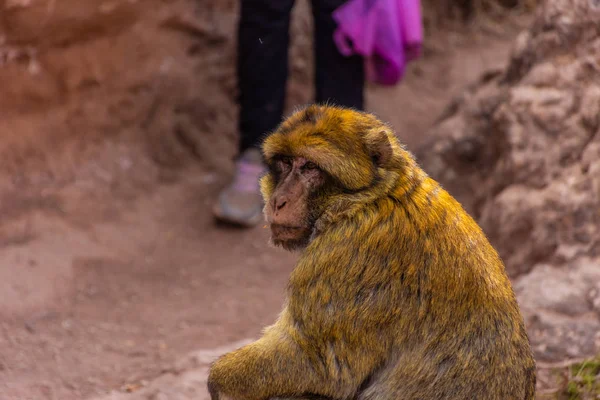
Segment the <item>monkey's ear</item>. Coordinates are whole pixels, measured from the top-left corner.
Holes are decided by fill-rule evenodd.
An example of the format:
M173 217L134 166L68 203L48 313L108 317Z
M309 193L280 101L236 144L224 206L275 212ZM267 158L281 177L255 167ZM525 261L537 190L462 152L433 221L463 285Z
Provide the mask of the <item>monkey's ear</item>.
M384 130L378 130L373 132L368 132L365 137L365 141L370 155L374 163L377 167L384 168L389 165L393 157L393 149L387 134Z

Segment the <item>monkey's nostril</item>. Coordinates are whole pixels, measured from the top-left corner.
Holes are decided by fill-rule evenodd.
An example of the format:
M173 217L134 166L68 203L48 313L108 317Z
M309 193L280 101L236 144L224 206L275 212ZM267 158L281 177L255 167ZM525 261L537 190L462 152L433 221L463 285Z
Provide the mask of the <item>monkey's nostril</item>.
M280 210L281 209L286 205L287 201L283 200L285 201L282 201L278 203L276 203L276 210Z

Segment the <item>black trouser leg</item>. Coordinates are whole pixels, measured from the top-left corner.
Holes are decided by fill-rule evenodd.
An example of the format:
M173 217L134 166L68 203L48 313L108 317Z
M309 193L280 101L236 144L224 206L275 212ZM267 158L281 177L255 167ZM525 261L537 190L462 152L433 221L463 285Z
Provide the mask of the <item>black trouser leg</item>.
M337 26L332 17L332 12L346 1L344 0L312 0L312 8L315 26L315 70L316 102L321 103L327 102L347 107L352 107L360 110L364 110L364 65L363 58L359 56L344 57L338 50L333 39L333 34Z
M239 118L239 131L241 136L239 149L241 153L250 147L257 147L266 133L272 131L281 121L283 115L288 73L288 56L290 13L295 0L242 0L240 20L238 27L238 44L237 67L240 111Z

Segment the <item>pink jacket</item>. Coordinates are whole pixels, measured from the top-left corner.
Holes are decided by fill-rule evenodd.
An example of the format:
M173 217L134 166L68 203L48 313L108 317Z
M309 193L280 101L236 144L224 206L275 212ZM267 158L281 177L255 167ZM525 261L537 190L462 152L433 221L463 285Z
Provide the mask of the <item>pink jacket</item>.
M420 55L423 38L421 15L419 0L350 0L333 13L333 17L339 26L334 34L334 40L340 52L347 56L357 54L365 57L367 77L370 81L385 85L394 85L403 77L406 64Z

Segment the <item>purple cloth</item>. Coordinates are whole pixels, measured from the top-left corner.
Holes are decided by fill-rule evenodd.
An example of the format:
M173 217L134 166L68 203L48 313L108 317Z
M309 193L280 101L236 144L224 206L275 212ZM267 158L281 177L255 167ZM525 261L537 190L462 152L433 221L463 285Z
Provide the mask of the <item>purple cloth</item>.
M346 56L357 54L365 57L367 79L373 82L385 85L394 85L403 77L406 64L420 56L423 37L420 5L418 0L350 0L334 11L333 17L339 26L334 34L334 40L340 52Z

